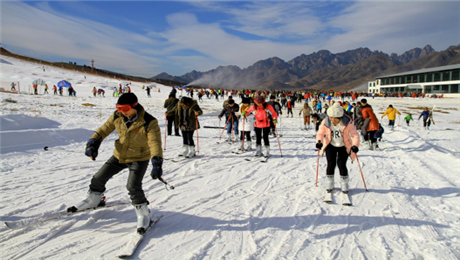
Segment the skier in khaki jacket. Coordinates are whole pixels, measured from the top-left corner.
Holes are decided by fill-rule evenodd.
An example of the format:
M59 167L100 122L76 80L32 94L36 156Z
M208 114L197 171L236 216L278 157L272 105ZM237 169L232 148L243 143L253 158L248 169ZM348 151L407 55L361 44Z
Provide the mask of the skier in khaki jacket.
M106 189L105 185L109 179L124 169L128 168L129 172L126 188L127 188L138 219L137 228L137 233L143 234L150 224L150 211L148 207L149 203L142 188L142 181L148 166L150 159L153 166L150 176L154 179L160 178L162 174L162 169L163 157L161 145L161 134L157 119L147 113L144 109L138 102L136 95L132 93L125 93L119 97L116 107L117 110L112 114L103 126L96 130L87 143L85 154L92 159L96 159L101 142L115 130L119 137L115 142L115 149L112 156L92 178L87 196L83 201L67 209L68 212L75 212L97 207L103 197L103 193Z

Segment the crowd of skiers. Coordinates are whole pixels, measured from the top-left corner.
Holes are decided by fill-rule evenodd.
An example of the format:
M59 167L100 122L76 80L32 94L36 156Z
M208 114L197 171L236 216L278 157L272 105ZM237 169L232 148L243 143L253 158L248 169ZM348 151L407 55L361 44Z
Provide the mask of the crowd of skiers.
M142 181L150 162L152 166L150 176L165 183L162 177L163 153L160 130L158 120L145 111L139 102L136 95L129 90L119 96L114 113L107 120L90 138L86 146L85 155L95 160L102 141L114 131L118 134L113 155L91 179L86 199L67 209L69 213L96 207L103 201L103 194L109 179L124 169L129 169L127 188L138 219L137 232L144 233L150 224L150 212L147 199L142 188ZM348 193L349 178L346 163L349 157L354 161L357 157L361 143L368 143L371 150L378 148L376 140L382 138L383 128L373 110L365 97L353 104L345 100L335 102L332 98L324 97L319 93L311 95L307 93L300 100L303 104L299 105L298 115L303 117L301 130L309 130L312 122L315 126L315 137L318 156L326 154L327 163L326 176L326 189L329 194L334 190L334 168L339 167L341 189L344 194ZM239 105L230 94L223 104L217 119L225 122L222 134L226 130L227 136L225 142L236 143L237 149L233 152L238 153L252 150L253 130L255 133L255 157L269 158L270 154L270 136L276 137L281 150L277 128L278 120L286 109L286 117L293 116L293 111L299 99L294 95L278 92L258 91L234 92L227 93L240 95L241 100ZM203 114L197 100L193 99L193 93L177 98L178 90L174 87L164 103L167 132L169 136L173 135L182 137L183 151L179 156L190 158L196 156L194 134L200 127L198 117ZM390 129L394 129L397 114L402 114L390 104L382 117L388 116ZM419 118L423 117L425 128L429 127L432 121L432 113L426 107ZM223 92L209 90L209 94L213 93L218 101ZM405 118L407 125L413 120L409 113ZM357 99L358 93L351 95L352 101ZM97 94L93 88L93 95ZM360 142L360 136L364 139Z

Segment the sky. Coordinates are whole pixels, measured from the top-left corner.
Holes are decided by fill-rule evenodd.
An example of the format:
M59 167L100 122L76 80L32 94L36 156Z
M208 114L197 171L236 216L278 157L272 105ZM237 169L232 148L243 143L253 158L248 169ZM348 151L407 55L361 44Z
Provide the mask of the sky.
M234 65L245 68L260 60L276 57L288 61L302 54L310 54L324 49L337 53L362 47L385 52L401 54L406 51L417 47L422 48L429 43L437 52L460 43L460 1L454 1L353 1L200 1L188 1L1 1L1 45L12 52L49 61L70 61L90 66L93 59L96 67L133 75L152 77L163 72L177 76L196 70L204 72L220 66Z

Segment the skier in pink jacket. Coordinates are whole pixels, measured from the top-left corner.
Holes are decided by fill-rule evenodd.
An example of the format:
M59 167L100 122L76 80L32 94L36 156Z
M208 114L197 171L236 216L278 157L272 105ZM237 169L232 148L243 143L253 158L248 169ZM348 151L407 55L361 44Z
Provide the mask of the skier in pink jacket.
M241 113L243 117L253 112L255 116L254 125L254 129L256 133L256 157L262 156L269 157L270 146L269 145L270 120L270 114L273 122L276 126L278 116L273 107L269 104L265 102L265 97L259 94L254 101L254 105L249 108L245 113ZM262 152L261 142L263 136L265 148L265 156Z
M327 165L327 178L326 189L329 193L333 191L334 187L334 175L335 167L338 166L340 174L342 192L348 193L348 185L349 181L346 163L349 155L353 162L356 158L356 154L359 150L359 135L349 116L344 113L344 109L337 103L336 103L327 110L328 117L324 119L320 126L316 136L317 140L316 148L321 150L320 152L322 156L326 151Z

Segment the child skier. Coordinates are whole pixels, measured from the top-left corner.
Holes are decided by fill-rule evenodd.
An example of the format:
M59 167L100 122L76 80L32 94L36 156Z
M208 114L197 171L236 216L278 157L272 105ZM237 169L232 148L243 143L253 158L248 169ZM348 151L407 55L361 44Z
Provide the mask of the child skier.
M240 138L241 146L239 146L238 151L242 151L243 150L248 151L252 150L252 146L251 133L254 129L254 116L250 115L250 116L243 117L241 116L242 114L247 112L247 111L250 107L250 98L243 97L242 99L242 103L240 107L240 113L236 113L239 118L239 125L238 125L240 133ZM245 149L244 146L244 140L245 136L246 138L247 147Z
M247 111L242 113L242 116L245 117L250 114L254 112L255 114L255 118L254 129L256 133L256 152L255 156L257 157L262 156L269 157L270 146L269 145L269 133L270 129L269 114L271 114L274 123L276 126L278 116L273 107L265 102L265 97L260 95L254 99L254 105L250 107ZM265 156L262 152L261 142L263 136L265 148Z
M175 115L175 126L181 130L183 139L183 153L178 156L184 156L187 158L191 158L195 156L195 144L193 139L193 135L195 130L200 128L199 121L198 123L197 117L203 114L203 112L199 106L196 100L188 97L182 97L174 109L172 109L169 113L165 113L165 117L170 113Z
M397 110L390 104L388 108L384 114L383 113L382 118L388 115L389 123L389 125L392 131L394 130L394 126L396 117L396 113L397 114L401 115L401 113Z
M359 135L349 116L344 114L344 109L337 103L336 103L328 109L328 110L326 119L322 122L316 136L317 140L316 148L319 150L322 155L326 152L327 164L327 174L326 187L327 193L332 193L334 186L334 172L337 165L339 169L341 182L341 189L343 193L348 193L348 185L349 181L348 172L346 165L349 155L353 162L356 157L356 154L359 150Z
M410 113L404 118L405 122L406 120L407 126L410 126L410 121L413 120L413 119Z

